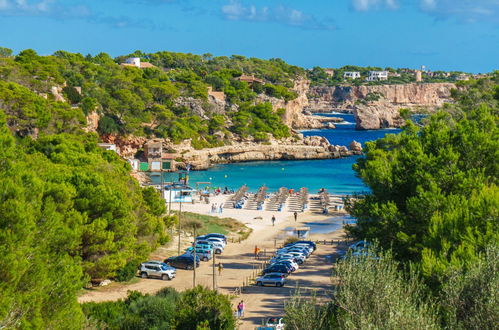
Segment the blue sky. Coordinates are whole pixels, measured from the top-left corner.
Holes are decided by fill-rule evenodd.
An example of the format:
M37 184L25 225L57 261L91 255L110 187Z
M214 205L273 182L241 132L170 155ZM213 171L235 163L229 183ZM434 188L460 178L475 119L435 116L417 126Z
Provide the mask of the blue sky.
M233 0L21 0L0 0L0 46L11 48L16 52L30 47L41 54L50 54L59 49L86 54L108 53L113 56L128 54L138 49L147 52L164 50L202 54L227 55L235 54L264 58L279 57L293 64L309 68L314 66L337 67L348 64L415 68L424 65L433 70L459 70L473 72L488 72L499 68L499 0L263 0L255 1Z

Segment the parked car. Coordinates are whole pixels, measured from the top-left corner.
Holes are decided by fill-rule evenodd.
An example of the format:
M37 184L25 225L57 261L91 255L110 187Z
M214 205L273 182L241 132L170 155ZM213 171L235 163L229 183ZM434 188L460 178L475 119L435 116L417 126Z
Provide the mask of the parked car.
M262 276L263 275L270 273L281 273L287 276L291 273L290 269L288 266L280 264L273 264L275 265L271 265L263 270L262 272Z
M256 278L256 285L261 286L269 285L278 286L282 287L285 283L285 275L282 273L268 273L264 275Z
M213 253L214 253L213 249L213 245L211 243L209 244L205 244L197 243L196 241L196 248L202 248L200 249L210 250L212 254ZM194 247L194 242L193 245Z
M310 241L300 240L302 241L298 241L286 244L285 247L286 247L298 244L306 244L312 247L315 252L316 248L316 244L314 242Z
M304 256L308 258L309 257L311 253L307 248L295 247L290 247L292 248L287 248L280 250L286 252L286 253L291 252L299 252L303 254Z
M224 247L225 247L222 243L218 242L211 241L205 240L197 240L196 243L196 245L201 244L207 244L212 246L215 254L220 254L224 251Z
M299 243L292 246L293 247L297 247L304 248L308 250L309 250L309 251L311 255L314 251L313 247L310 245L308 245L303 243Z
M203 235L205 239L214 237L215 238L219 238L223 240L226 245L227 243L227 237L225 235L217 233L209 233L211 234Z
M281 258L285 257L287 258L291 258L300 265L301 264L306 260L306 256L304 254L297 252L290 252L286 253L281 253L276 255L275 257L277 258L281 257Z
M216 237L209 237L204 239L210 242L222 244L225 248L226 244L224 240L224 239Z
M366 250L370 245L370 243L363 240L361 240L349 246L349 250L353 250L354 251L359 252L363 250Z
M185 254L183 255L171 257L163 261L167 264L176 268L181 268L189 270L192 270L194 267L194 259L193 255ZM199 267L200 260L198 256L196 256L196 267Z
M301 264L306 260L306 256L299 252L289 252L286 254L281 255L284 256L292 256L294 257L296 262L300 265Z
M299 266L299 265L303 264L303 260L299 259L292 255L278 255L280 256L273 257L270 261L269 263L272 264L281 261L290 261L294 263L298 268Z
M286 259L280 258L282 259L278 259L273 263L271 261L271 264L288 264L291 266L293 272L299 269L299 267L297 263L290 259Z
M282 261L283 262L278 262L274 264L269 265L272 266L284 266L288 269L290 273L295 271L294 270L293 266L290 263Z
M285 326L284 319L279 317L271 317L267 319L266 326L276 330L284 330L285 328Z
M160 278L163 280L171 280L176 277L176 269L162 262L158 261L150 261L143 263L139 266L140 276L143 278L148 278L155 277Z
M207 261L211 259L213 255L212 252L214 250L210 249L206 249L196 246L196 256L200 258L199 259L203 261ZM186 254L193 255L194 255L194 248L192 247L188 247L190 248L186 249Z
M288 249L290 250L285 249L281 249L276 252L276 256L287 254L295 254L299 256L303 257L304 261L308 256L307 255L307 252L302 250L296 249Z

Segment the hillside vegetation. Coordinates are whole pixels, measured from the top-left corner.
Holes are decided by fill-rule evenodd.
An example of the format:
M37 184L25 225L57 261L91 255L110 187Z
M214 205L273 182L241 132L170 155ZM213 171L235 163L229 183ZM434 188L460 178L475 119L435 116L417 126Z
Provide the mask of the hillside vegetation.
M24 134L32 133L34 128L49 129L42 108L51 107L67 120L77 121L83 126L83 117L94 111L100 115L98 134L117 134L169 138L176 142L191 138L194 146L199 148L230 143L232 133L246 137L254 135L257 130L273 134L278 138L289 135L289 128L281 122L281 113L274 113L270 104L255 105L258 94L288 100L294 99L297 94L290 90L295 79L304 74L304 70L287 64L279 59L263 60L241 56L217 57L167 52L148 54L137 52L114 59L104 53L93 56L58 51L50 56L40 56L33 50L24 50L14 57L5 47L0 54L0 80L12 91L6 96L14 99L4 104L12 114L8 119L9 126ZM227 103L223 113L214 113L208 101L208 87L225 93ZM120 65L127 57L138 57L156 66L144 68ZM204 108L204 114L195 113L183 103L184 99L195 99ZM68 103L54 102L51 90L54 86L62 87L62 95ZM11 121L22 104L30 104L22 121ZM251 84L237 79L243 74L252 75L266 83ZM23 86L38 95L45 95L47 102L23 89L19 85ZM223 132L226 138L213 136L214 132Z
M359 159L354 168L358 175L370 189L369 193L351 198L347 205L348 212L357 218L357 224L346 227L349 234L359 240L366 240L373 243L363 255L349 255L334 266L335 288L332 302L322 303L297 296L286 304L287 326L292 329L489 329L496 329L499 322L499 192L498 188L499 168L499 71L490 78L460 83L453 93L456 104L445 106L437 113L427 118L421 128L408 121L402 132L366 144L365 155Z

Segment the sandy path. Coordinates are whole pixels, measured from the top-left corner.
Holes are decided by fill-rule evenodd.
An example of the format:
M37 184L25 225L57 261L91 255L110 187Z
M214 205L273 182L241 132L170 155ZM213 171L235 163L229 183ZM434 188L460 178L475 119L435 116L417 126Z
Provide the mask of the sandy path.
M252 275L261 261L255 260L253 252L255 245L269 254L275 250L274 243L282 244L282 238L275 241L275 237L281 237L283 228L298 226L305 221L318 221L326 219L332 215L327 216L306 212L298 215L298 222L294 221L292 213L288 212L280 212L228 209L220 216L236 218L253 229L252 234L244 241L240 243L229 243L221 256L217 256L216 263L222 262L225 268L220 276L216 270L216 285L222 293L230 293L237 287L241 286L244 279ZM335 247L328 245L319 245L317 250L298 271L288 277L288 283L284 288L260 287L249 287L238 297L233 300L235 304L242 299L246 302L246 308L245 317L241 320L240 329L251 329L261 324L262 318L273 316L282 316L284 301L290 296L297 285L303 288L322 291L318 295L324 295L324 290L330 287L331 263L326 261L325 256L334 253ZM79 302L99 301L109 301L126 298L128 291L138 291L152 294L165 287L172 287L180 291L191 288L193 284L193 272L179 269L176 278L171 281L164 281L156 279L137 279L136 283L125 285L118 283L113 283L105 287L86 290L79 298ZM213 282L212 269L212 260L206 262L202 262L196 273L196 283L211 288ZM176 253L178 243L174 241L169 248L160 248L154 254L152 259L163 259ZM211 204L184 204L182 209L186 211L208 214ZM312 235L311 239L339 239L343 232L339 231L333 234L323 235ZM219 196L211 199L211 203L219 203L224 201L225 196ZM189 244L192 238L184 238L182 244L183 248ZM276 223L273 227L270 219L274 214L276 218ZM264 219L254 219L260 216Z

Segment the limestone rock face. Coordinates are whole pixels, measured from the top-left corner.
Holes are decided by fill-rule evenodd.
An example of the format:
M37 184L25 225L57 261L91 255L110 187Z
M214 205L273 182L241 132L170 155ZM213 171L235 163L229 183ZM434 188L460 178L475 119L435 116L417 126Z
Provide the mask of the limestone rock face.
M83 129L87 132L96 132L98 127L98 122L99 124L100 117L98 113L94 111L93 111L87 115L86 118L87 126Z
M52 86L50 90L51 93L54 97L56 101L65 102L66 102L62 94L62 87L56 86Z
M309 106L304 110L315 112L327 112L336 111L351 112L356 116L357 129L376 129L388 127L398 127L405 122L398 116L400 108L408 108L414 112L423 109L429 111L435 110L446 102L452 102L450 92L456 86L451 83L411 83L409 84L364 86L345 86L325 87L321 86L311 88L309 94Z
M350 150L355 151L361 151L363 150L361 144L358 142L354 140L350 143L349 148Z
M208 118L206 113L209 112L214 113L221 114L225 113L226 102L211 96L205 101L191 97L180 97L175 100L176 106L184 106L191 110L192 113L197 115L204 119Z
M308 115L303 112L304 108L308 106L308 98L307 94L310 86L310 81L306 79L302 78L295 81L293 89L291 89L299 95L295 100L287 101L262 94L258 95L257 99L257 103L266 102L270 102L275 110L282 108L286 110L285 111L283 118L284 123L290 127L296 129L308 129L325 128L325 124L313 117L310 112Z

